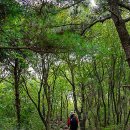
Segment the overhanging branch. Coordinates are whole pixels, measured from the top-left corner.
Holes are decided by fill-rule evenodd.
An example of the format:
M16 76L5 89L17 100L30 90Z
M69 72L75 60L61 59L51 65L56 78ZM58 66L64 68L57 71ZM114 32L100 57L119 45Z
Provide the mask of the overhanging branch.
M105 17L104 18L93 21L91 24L87 25L85 29L82 31L81 35L84 35L87 29L92 27L93 26L97 23L101 22L102 23L107 20L111 19L111 16L110 15ZM125 23L130 21L130 17L129 17L125 19L124 20ZM85 25L84 24L84 26L85 26Z
M130 5L127 5L121 2L118 2L118 4L119 6L124 8L130 11Z
M112 18L110 17L112 16L107 16L107 17L93 21L92 23L87 26L86 27L82 32L81 35L84 35L87 29L92 27L94 25L99 22L103 22L102 23L107 20ZM85 25L84 24L84 26L85 26Z
M73 26L78 26L82 24L78 23L80 24L76 24L71 23L69 24L56 25L53 25L49 27L51 28L55 28L60 27Z
M31 48L29 47L6 47L0 46L0 49L8 49L6 50L10 49L14 50L21 49L30 49L31 51Z
M9 46L9 47L0 46L0 51L1 49L4 50L28 50L39 53L58 53L56 52L61 53L65 53L69 51L70 51L72 50L65 48L67 47L60 48L56 47L52 48L49 48L49 49L45 47L46 48L34 47L25 47L27 46L23 47L13 47Z

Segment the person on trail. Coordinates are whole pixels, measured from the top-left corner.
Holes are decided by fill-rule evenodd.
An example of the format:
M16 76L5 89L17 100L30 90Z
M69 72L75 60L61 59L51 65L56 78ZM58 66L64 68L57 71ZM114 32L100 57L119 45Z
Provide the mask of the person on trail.
M70 126L70 130L77 130L78 128L78 119L75 114L76 113L71 113L69 119L68 117L67 124L69 128Z

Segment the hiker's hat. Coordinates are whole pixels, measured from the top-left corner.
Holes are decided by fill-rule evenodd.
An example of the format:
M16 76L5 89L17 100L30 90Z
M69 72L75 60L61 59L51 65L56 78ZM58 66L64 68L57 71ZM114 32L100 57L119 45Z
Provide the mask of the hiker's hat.
M70 113L70 116L74 114L74 112L72 110Z

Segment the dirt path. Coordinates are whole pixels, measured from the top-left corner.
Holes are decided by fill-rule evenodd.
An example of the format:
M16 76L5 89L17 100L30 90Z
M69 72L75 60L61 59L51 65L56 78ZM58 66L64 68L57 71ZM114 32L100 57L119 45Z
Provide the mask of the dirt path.
M57 121L53 121L51 124L51 130L69 130L68 126L67 126L66 122L55 120ZM80 130L79 127L78 130Z
M62 121L58 121L57 119L57 121L53 121L51 124L51 130L69 130L68 126L66 125L67 124Z

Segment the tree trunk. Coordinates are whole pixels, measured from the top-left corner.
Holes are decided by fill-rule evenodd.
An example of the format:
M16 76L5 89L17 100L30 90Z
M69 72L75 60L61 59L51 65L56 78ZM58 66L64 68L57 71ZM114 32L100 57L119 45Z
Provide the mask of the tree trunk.
M19 65L18 59L15 59L14 73L14 78L15 92L15 105L16 109L17 123L17 129L20 129L20 98L19 85L20 74Z
M118 0L108 0L109 6L110 6L111 16L113 20L117 31L120 39L121 41L122 46L125 52L127 61L130 68L130 37L128 31L127 31L125 23L122 18L118 5Z
M82 119L81 121L80 119L80 130L86 130L85 125L86 123L86 119Z
M81 130L85 130L86 121L87 117L86 105L85 96L85 85L83 84L81 84L81 108L82 116L82 120L80 120L80 128Z
M64 111L62 110L63 109L63 93L61 92L61 111L60 111L60 119L62 121L62 115L64 114L62 113ZM61 90L62 91L62 90Z
M115 97L114 91L115 89L115 71L116 63L116 59L112 54L111 60L112 58L111 62L111 66L109 72L109 81L110 95L110 102L112 110L113 117L114 123L115 125L115 113L117 113L117 109Z
M94 73L97 79L99 85L98 88L98 98L97 113L98 120L100 124L101 127L100 116L100 111L101 99L104 107L104 126L106 126L107 120L107 113L105 99L103 87L102 83L103 79L103 75L101 76L99 72L97 67L97 63L95 57L93 57L93 61ZM105 68L102 67L103 72L104 70L103 69Z
M68 104L69 106L68 102L68 98L66 94L66 108L67 106L66 111L66 115L67 113L66 117L67 119L69 115L68 108Z
M111 107L110 101L111 97L111 93L110 89L111 90L109 85L108 94L108 112L107 125L111 124L110 123L111 113L110 109Z
M130 109L126 120L126 121L124 125L124 130L126 129L129 119L130 115Z

